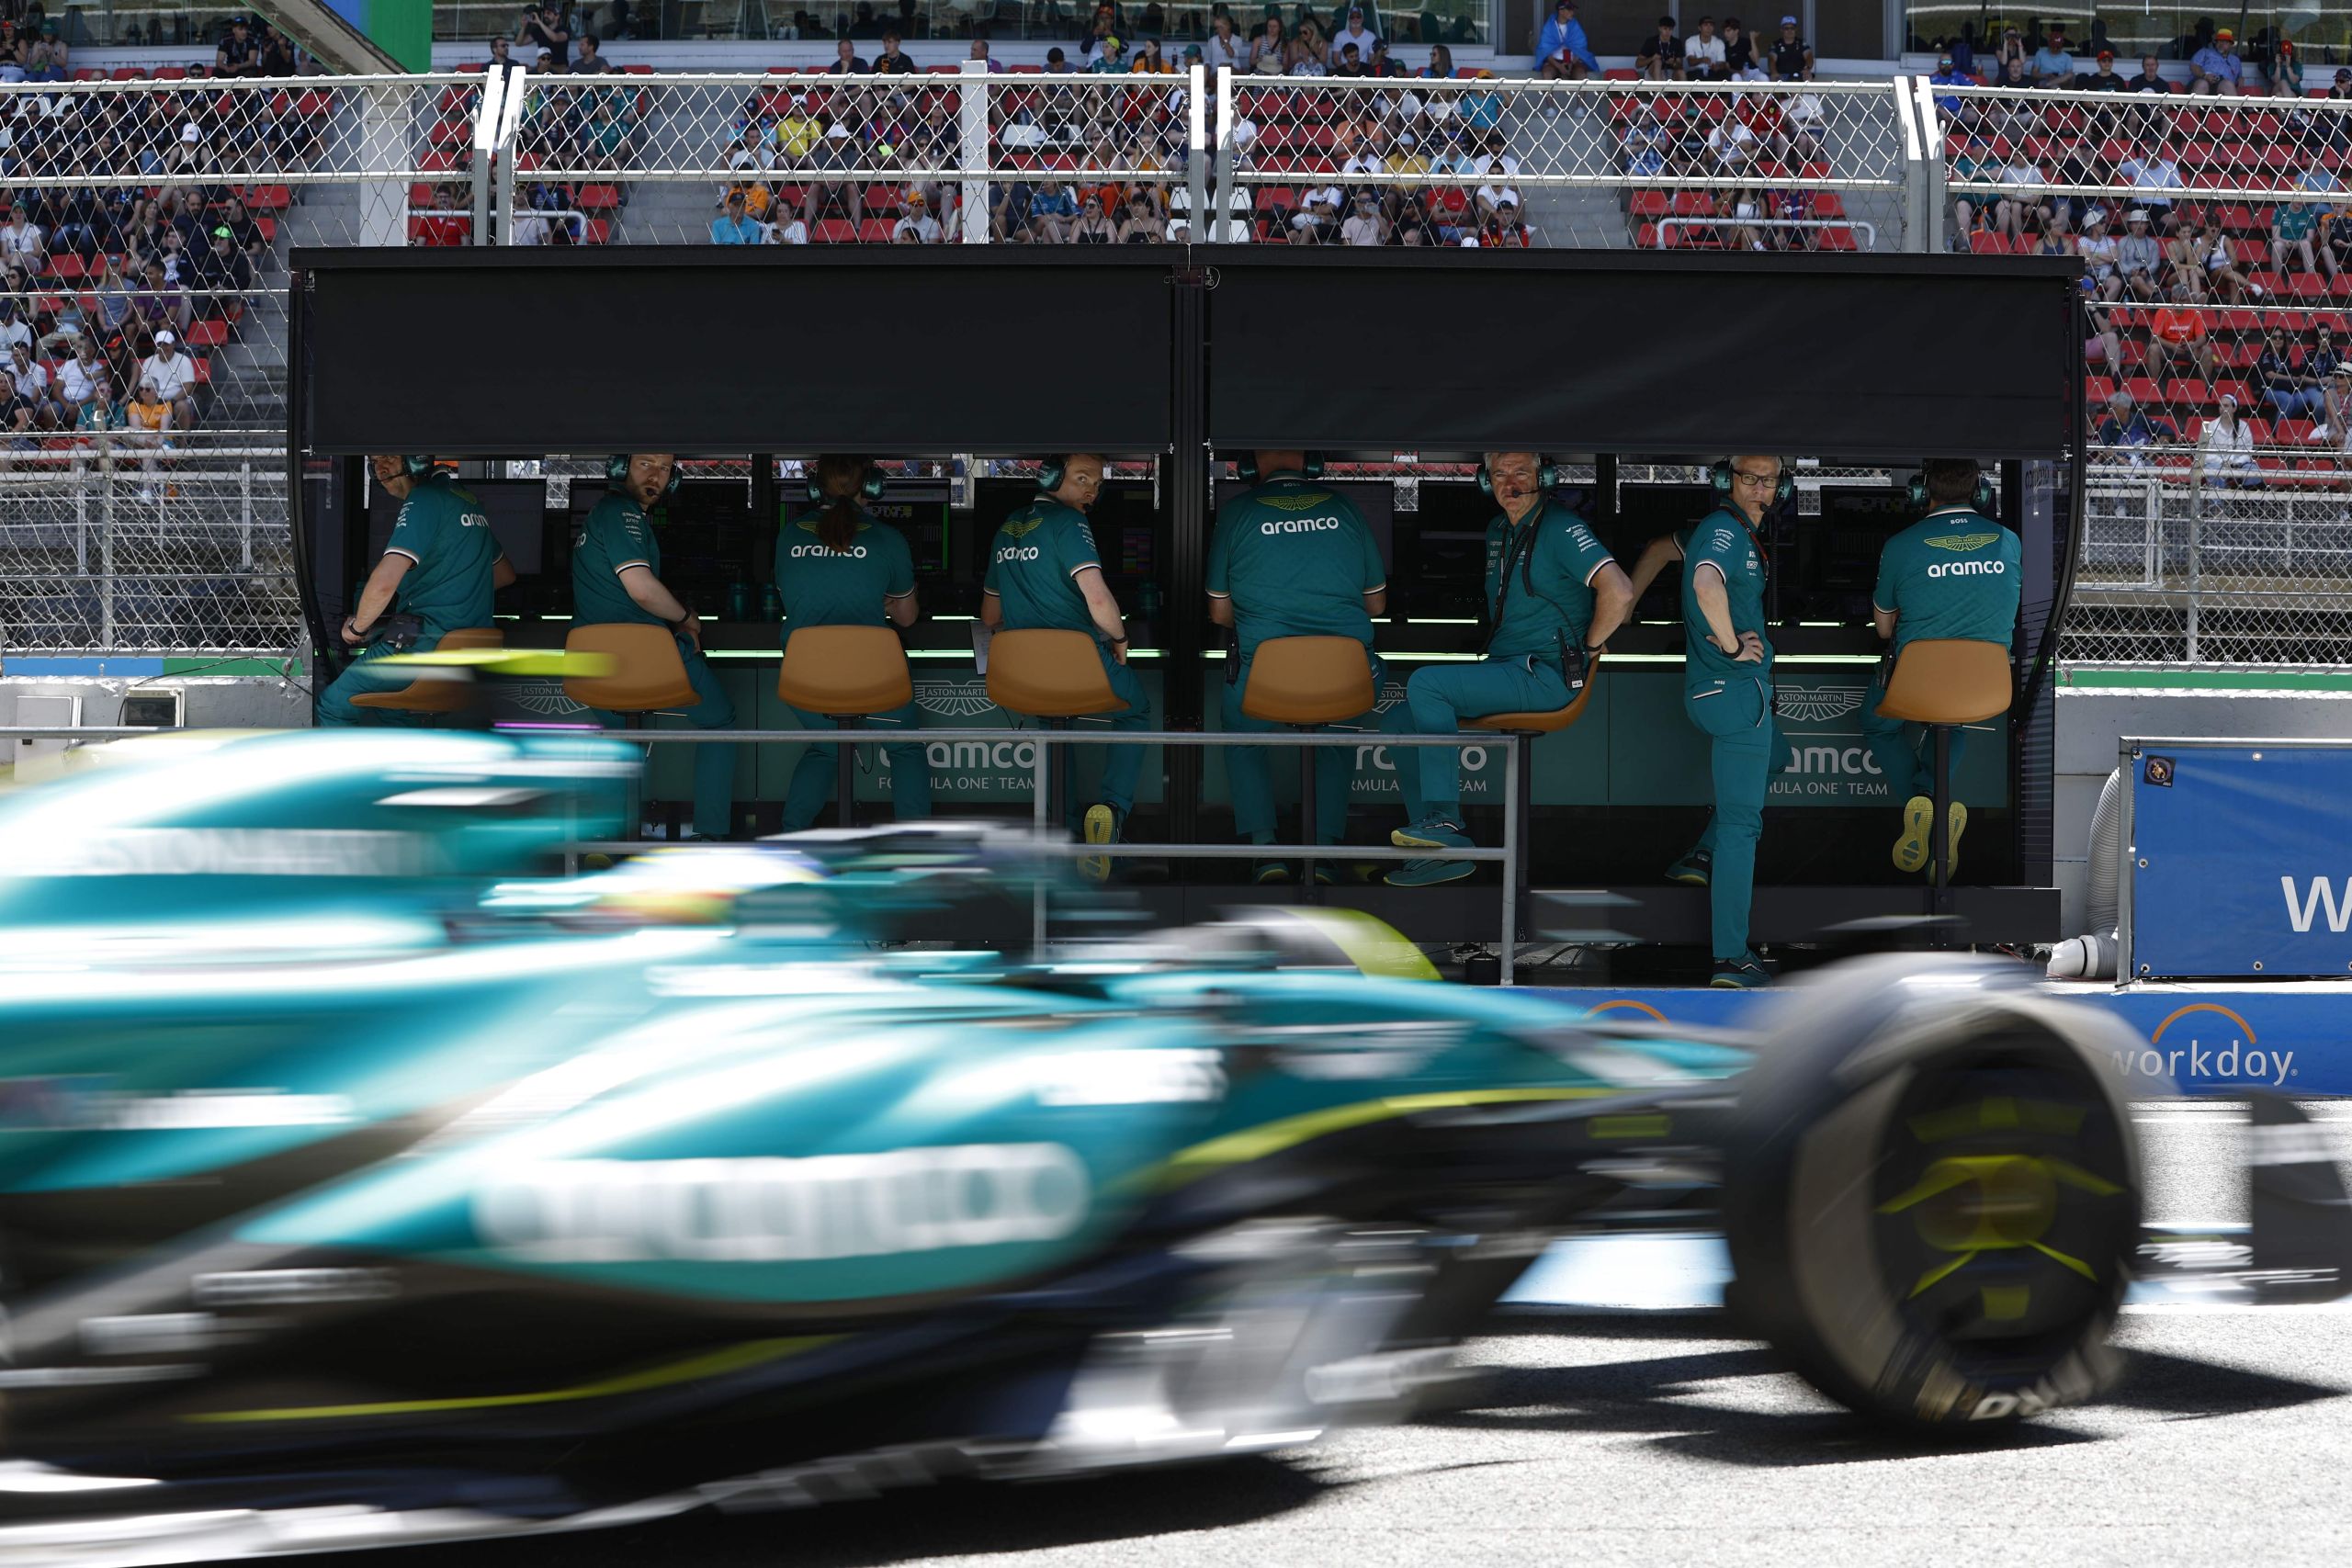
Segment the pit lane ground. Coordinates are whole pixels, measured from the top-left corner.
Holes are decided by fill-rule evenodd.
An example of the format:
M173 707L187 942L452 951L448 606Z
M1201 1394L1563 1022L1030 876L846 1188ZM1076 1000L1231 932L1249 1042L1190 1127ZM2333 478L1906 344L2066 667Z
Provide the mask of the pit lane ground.
M600 1535L310 1561L340 1568L520 1568L528 1565L852 1568L897 1563L979 1563L1035 1568L1274 1564L1289 1568L1574 1564L1906 1564L2343 1563L2352 1558L2352 1307L2241 1311L2143 1304L2128 1309L2120 1337L2128 1371L2111 1401L1957 1448L1923 1451L1881 1438L1808 1389L1690 1298L1705 1293L1706 1255L1634 1242L1557 1276L1585 1302L1524 1304L1465 1350L1481 1380L1455 1406L1396 1427L1351 1433L1284 1458L1046 1486L946 1488L804 1512L688 1518ZM2241 1218L2230 1157L2237 1134L2222 1107L2141 1106L2155 1220ZM2344 1157L2352 1154L2352 1104L2312 1105Z

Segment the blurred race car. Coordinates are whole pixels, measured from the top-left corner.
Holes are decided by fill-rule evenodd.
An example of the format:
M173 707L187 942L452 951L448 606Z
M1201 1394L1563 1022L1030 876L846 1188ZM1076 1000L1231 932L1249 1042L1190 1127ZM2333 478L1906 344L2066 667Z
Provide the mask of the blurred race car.
M1099 943L1081 955L871 948L967 899L1025 909L1037 855L976 829L816 837L733 858L736 892L604 901L593 883L506 882L472 891L453 950L483 956L590 950L618 968L617 942L666 935L706 944L594 982L634 1011L565 1013L559 983L500 994L500 1022L465 1032L486 990L418 1009L413 1070L401 1072L396 1031L352 1054L334 1025L283 1035L270 1063L355 1107L355 1126L294 1137L276 1188L237 1187L209 1140L268 1129L276 1083L228 1096L215 1053L178 1048L212 1011L184 990L139 1033L85 1038L86 1068L141 1074L138 1099L180 1108L220 1095L231 1128L84 1111L7 1134L28 1156L0 1167L0 1247L47 1212L42 1282L11 1292L0 1551L142 1562L578 1528L701 1506L798 1504L954 1475L1037 1476L1290 1447L1340 1424L1399 1416L1452 1382L1451 1348L1555 1237L1600 1229L1722 1229L1737 1275L1732 1307L1828 1393L1882 1421L1925 1431L2010 1421L2094 1396L2111 1371L2106 1339L2128 1280L2154 1269L2254 1300L2336 1294L2346 1265L2342 1184L2285 1102L2261 1103L2252 1236L2143 1235L2138 1162L2107 1021L1969 960L1881 959L1788 991L1766 1031L1729 1036L1589 1016L1534 995L1367 975L1417 963L1391 932L1316 910ZM392 1127L376 1086L407 1077L447 1089L367 1151L357 1129ZM0 1073L39 1078L40 1052L0 1006ZM485 1070L443 1040L551 1039ZM218 1195L168 1224L138 1218L178 1188ZM219 989L231 1014L254 976L231 972Z

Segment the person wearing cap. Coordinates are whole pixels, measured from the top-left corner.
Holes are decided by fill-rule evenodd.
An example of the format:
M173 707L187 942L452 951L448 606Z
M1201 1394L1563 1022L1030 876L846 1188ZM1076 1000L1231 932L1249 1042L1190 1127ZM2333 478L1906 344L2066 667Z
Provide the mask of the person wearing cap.
M1484 453L1479 480L1498 509L1487 526L1485 604L1490 633L1478 661L1430 664L1414 671L1407 684L1407 700L1383 716L1384 733L1456 734L1465 716L1560 710L1580 691L1607 638L1623 624L1633 604L1625 572L1577 513L1550 493L1551 466L1539 452ZM1395 754L1408 824L1390 836L1397 848L1456 850L1474 847L1461 813L1460 754L1452 747L1399 749ZM1450 858L1412 861L1385 877L1390 885L1417 887L1454 881L1474 874L1475 863Z
M1547 80L1579 80L1598 71L1598 62L1578 18L1577 0L1557 0L1551 16L1540 28L1535 50L1540 78Z
M2335 71L2331 85L2327 88L2326 97L2332 101L2344 101L2352 98L2352 68L2339 68Z
M2067 45L2063 28L2053 24L2049 28L2044 44L2030 58L2028 73L2036 86L2066 86L2076 73L2076 63Z
M1983 469L1974 458L1939 458L1923 463L1921 478L1928 509L1920 520L1893 536L1884 546L1872 595L1873 628L1888 646L1862 706L1860 727L1871 757L1902 809L1904 830L1893 848L1896 869L1910 874L1927 868L1934 814L1933 750L1923 747L1928 727L1879 716L1877 709L1895 660L1907 644L1930 638L1978 641L2012 646L2021 598L2023 553L2018 535L1975 508ZM1955 864L1968 810L1956 798L1948 808L1948 864ZM1967 740L1965 729L1953 728L1949 760L1956 776Z
M1105 34L1091 41L1094 47L1086 70L1095 73L1124 73L1128 70L1125 59L1125 42L1116 34Z
M913 243L933 245L944 243L944 231L939 220L932 211L925 193L921 187L910 186L903 191L901 200L901 215L893 225L892 239L894 243L911 237Z
M2133 208L2125 213L2126 231L2117 242L2116 265L2124 289L2136 299L2153 301L2158 297L2158 282L2162 262L2162 244L2151 231L2150 213L2144 209Z
M1343 45L1351 43L1356 46L1360 59L1368 65L1372 58L1374 46L1378 40L1377 35L1368 27L1364 9L1358 5L1348 9L1344 25L1335 31L1331 40L1332 52L1337 55Z
M2096 55L2094 70L2076 75L2072 85L2078 90L2120 92L2129 90L2130 82L2115 70L2115 56L2112 51L2102 50Z
M258 46L252 38L248 19L241 16L232 17L229 35L221 39L217 46L213 65L215 76L240 77L259 75L261 69Z
M1266 731L1277 727L1243 712L1254 655L1267 639L1306 636L1351 637L1363 645L1374 693L1383 684L1383 663L1373 651L1374 619L1386 612L1386 571L1370 528L1349 497L1321 483L1303 451L1264 450L1242 468L1243 486L1218 506L1205 569L1208 615L1213 625L1234 629L1221 702L1222 728L1228 731ZM1265 845L1275 839L1276 809L1268 750L1233 747L1223 751L1238 839ZM1351 770L1347 751L1330 747L1316 751L1317 842L1335 845L1343 840ZM1292 880L1292 867L1269 860L1256 866L1260 883ZM1329 880L1326 863L1318 866L1318 880ZM1370 713L1348 723L1368 726Z
M1696 31L1684 39L1684 72L1687 79L1695 81L1722 79L1727 74L1724 42L1718 35L1713 16L1701 16Z
M2243 91L2243 62L2237 53L2233 30L2224 28L2214 32L2211 42L2197 51L2191 58L2188 92L2193 95L2236 96Z
M739 186L729 190L725 196L723 213L711 221L710 240L713 244L732 246L763 244L766 242L764 227L749 214L746 190Z
M1980 85L1974 77L1957 68L1951 54L1939 56L1935 71L1929 77L1930 85L1938 87L1962 87ZM1955 95L1939 95L1935 100L1941 112L1959 120L1964 129L1973 129L1981 118L1974 104Z
M140 363L140 380L152 383L172 407L175 429L192 429L196 420L195 389L198 383L194 359L180 351L177 333L166 327L153 334L154 352Z
M235 231L226 223L218 223L211 230L208 245L194 264L194 287L199 297L195 300L198 316L206 319L229 319L242 306L254 283L251 261L236 243Z
M1814 50L1800 35L1798 18L1792 15L1783 15L1780 19L1780 36L1768 49L1771 76L1774 81L1812 81L1816 72Z
M495 591L516 579L477 497L425 457L375 454L369 459L374 484L401 503L389 540L338 634L344 650L353 660L317 698L316 718L320 727L411 726L419 716L397 710L356 705L354 696L407 684L406 671L379 672L379 659L392 649L374 639L387 613L415 616L422 624L418 637L401 651L430 652L450 631L492 626Z
M2312 441L2323 443L2337 452L2352 451L2352 362L2337 363L2324 379L2322 422L2311 434Z
M2251 425L2242 417L2238 397L2226 390L2219 396L2219 416L2205 423L2197 443L2208 485L2222 488L2257 488L2261 483L2261 472L2254 456Z
M1657 81L1684 79L1684 43L1677 32L1676 19L1670 15L1662 15L1657 20L1655 33L1642 42L1636 57L1636 68L1645 79Z
M526 6L522 13L513 42L517 46L547 55L549 70L560 69L559 62L570 59L571 36L561 18L561 6L550 4L538 6L536 11Z

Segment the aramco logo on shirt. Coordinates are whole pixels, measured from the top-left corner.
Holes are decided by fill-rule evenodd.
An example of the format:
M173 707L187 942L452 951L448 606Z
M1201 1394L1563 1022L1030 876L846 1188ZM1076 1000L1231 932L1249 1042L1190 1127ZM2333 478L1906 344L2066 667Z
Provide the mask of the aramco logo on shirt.
M1342 525L1341 521L1334 515L1316 518L1267 520L1261 524L1261 534L1268 536L1301 534L1326 531L1338 531Z
M845 550L839 550L822 544L793 546L789 552L790 558L836 557L847 558L865 558L869 551L863 546L854 546Z
M1931 579L1969 576L2000 576L2006 574L2006 563L1997 559L1984 560L1967 560L1931 564L1925 574Z

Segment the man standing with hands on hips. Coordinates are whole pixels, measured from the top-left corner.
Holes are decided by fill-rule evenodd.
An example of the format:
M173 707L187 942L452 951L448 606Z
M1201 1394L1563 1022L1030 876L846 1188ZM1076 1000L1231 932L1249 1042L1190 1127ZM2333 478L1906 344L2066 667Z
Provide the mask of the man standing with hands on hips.
M1563 709L1580 692L1593 660L1633 607L1632 590L1623 570L1578 516L1549 495L1557 479L1554 468L1534 452L1486 453L1478 480L1501 509L1487 530L1486 575L1488 639L1480 661L1424 666L1407 683L1408 701L1388 713L1382 727L1388 733L1457 733L1463 717ZM1399 848L1460 849L1473 847L1460 817L1459 754L1452 748L1428 747L1399 752L1398 770L1410 825L1391 834ZM1390 885L1414 886L1454 881L1475 873L1475 863L1429 858L1409 863L1385 878Z
M1790 746L1775 721L1771 673L1773 649L1766 633L1762 603L1770 557L1757 532L1768 510L1786 501L1791 487L1779 457L1741 455L1715 464L1711 473L1719 505L1679 540L1685 565L1680 595L1688 641L1683 699L1687 716L1709 737L1714 813L1700 840L1668 874L1677 881L1707 883L1710 893L1713 987L1747 988L1769 984L1769 974L1747 945L1755 862L1770 780L1789 764Z
M1115 730L1148 730L1150 723L1148 698L1127 664L1128 640L1124 618L1103 574L1086 514L1100 494L1107 463L1099 454L1076 453L1046 459L1039 473L1039 495L1007 517L994 539L985 578L980 620L991 630L1071 629L1092 635L1112 692L1127 706L1117 713L1078 720L1082 723L1109 722ZM1116 843L1129 813L1143 756L1140 743L1105 745L1100 800L1083 814L1083 838L1090 844ZM1087 856L1079 863L1082 874L1096 881L1108 878L1109 856Z
M1909 643L1923 639L1960 639L2011 646L2021 598L2021 547L2018 535L1989 517L1992 496L1973 458L1927 461L1913 496L1928 509L1922 519L1889 540L1883 550L1872 602L1875 629L1891 646L1873 681L1860 717L1865 739L1895 799L1904 803L1904 829L1892 852L1897 869L1913 874L1926 867L1934 811L1932 752L1921 750L1927 727L1882 716L1877 712L1895 660ZM1968 813L1956 797L1949 807L1948 863L1954 866ZM1954 727L1949 744L1949 761L1956 775L1968 731Z
M574 624L631 623L663 626L671 632L697 701L682 714L695 728L708 730L733 727L732 705L699 648L699 621L660 578L661 553L650 513L675 491L680 479L673 454L625 454L607 459L608 490L582 525L574 541L571 563ZM723 840L729 836L735 754L733 744L694 744L694 840Z

